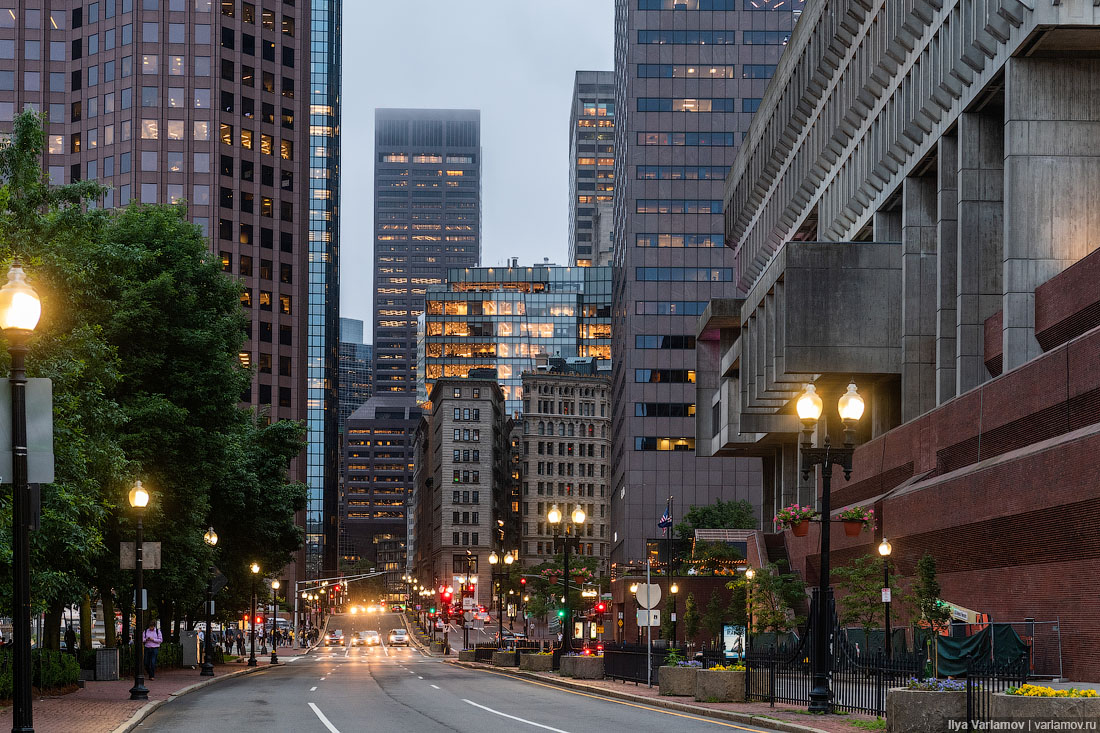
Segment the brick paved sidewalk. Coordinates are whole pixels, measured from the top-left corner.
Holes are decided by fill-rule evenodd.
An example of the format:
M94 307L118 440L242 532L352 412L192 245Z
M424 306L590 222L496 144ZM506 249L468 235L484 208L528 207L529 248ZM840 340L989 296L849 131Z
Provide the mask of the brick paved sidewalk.
M692 697L661 696L655 682L654 687L612 680L591 680L577 681L570 678L562 678L558 673L542 673L520 672L514 668L504 668L478 663L461 663L462 666L485 669L508 674L516 674L530 679L539 680L580 691L617 697L623 695L636 696L644 700L635 700L663 707L672 702L680 712L691 712L703 716L714 710L746 716L741 722L754 724L766 727L773 721L804 727L807 731L814 730L830 733L865 733L867 724L875 721L874 716L858 714L810 715L805 708L777 703L773 709L768 703L719 703L695 702Z
M110 682L87 681L84 689L56 697L35 696L32 704L33 720L36 733L111 733L130 720L132 716L149 703L142 701L130 701L128 692L133 684L132 678ZM185 689L201 682L239 675L248 670L246 656L237 661L215 666L215 678L201 677L198 669L161 669L155 679L144 681L149 693L149 702L163 701ZM10 730L12 725L12 711L10 705L0 710L0 730ZM287 647L279 647L279 657L291 657L306 651ZM261 656L257 652L258 670L269 667L270 655Z

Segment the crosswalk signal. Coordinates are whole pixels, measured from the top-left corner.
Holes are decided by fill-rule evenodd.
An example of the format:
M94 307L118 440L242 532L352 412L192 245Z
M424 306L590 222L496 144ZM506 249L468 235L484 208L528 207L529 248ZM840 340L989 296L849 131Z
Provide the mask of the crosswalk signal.
M558 609L557 614L558 618L560 619L565 617L565 610L563 609Z

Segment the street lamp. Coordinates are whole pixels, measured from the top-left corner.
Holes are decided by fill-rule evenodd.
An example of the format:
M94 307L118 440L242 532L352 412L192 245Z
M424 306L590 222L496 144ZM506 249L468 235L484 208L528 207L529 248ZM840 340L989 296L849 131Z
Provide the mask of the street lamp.
M573 625L569 605L568 593L569 589L569 550L572 543L577 541L577 536L586 518L586 514L580 506L576 505L571 515L572 524L563 523L563 515L555 503L548 512L547 519L552 526L556 545L560 536L563 547L563 607L564 613L562 617L562 643L554 651L556 667L560 662L560 657L567 649L572 650L572 639ZM573 538L569 537L572 528Z
M13 460L12 548L13 552L13 639L15 646L13 657L13 732L33 733L31 690L32 685L30 607L30 581L29 508L31 504L28 485L25 357L28 351L27 343L41 316L41 302L35 290L28 284L20 262L17 258L10 267L5 285L0 290L0 327L7 338L11 363L9 384L12 412L12 426L11 445Z
M203 653L204 659L200 669L200 676L214 676L214 668L212 663L213 645L212 623L213 607L213 582L215 569L212 565L209 573L206 602L206 628L204 638L204 649ZM218 537L212 526L203 535L204 543L212 548L217 545Z
M510 566L515 560L511 552L502 551L501 557L493 550L487 559L492 567L491 579L496 592L498 623L498 648L503 648L503 581L507 576L507 569L498 569L498 565Z
M674 648L676 641L676 627L677 623L675 615L676 601L676 596L679 590L678 584L672 582L669 589L671 595L673 612L672 610L671 631L671 644Z
M142 638L144 629L143 574L143 514L150 501L149 491L144 488L141 481L138 479L127 495L129 503L136 511L135 564L135 588L136 626L134 638L134 685L130 690L130 700L148 700L148 689L144 686L143 654L143 643Z
M828 655L831 634L830 611L830 577L831 481L833 465L839 465L843 471L846 481L850 478L854 448L855 427L863 415L865 404L854 383L849 384L846 393L838 399L838 414L845 425L843 447L833 447L827 434L821 447L812 447L812 435L823 412L823 402L812 383L807 385L796 401L796 411L804 427L801 449L802 477L806 480L814 466L821 465L822 487L820 520L821 525L819 586L817 590L816 625L813 660L813 686L810 692L809 712L828 713L832 711L832 693L830 688Z
M883 579L882 600L884 605L885 657L889 661L892 655L891 632L891 592L889 576L889 560L892 550L890 542L884 537L877 549L883 560Z
M250 657L246 666L253 667L258 666L255 651L256 607L256 578L260 571L260 567L258 563L253 562L250 566L250 570L252 574L251 589L251 606L250 629Z
M745 576L747 583L747 608L746 639L745 652L751 651L752 615L752 584L757 571L750 567L745 570Z
M638 642L640 645L641 637L641 627L638 621L638 606L637 599L638 583L634 582L629 587L629 593L634 599L635 623L637 631ZM620 642L625 644L625 624L621 631L620 637Z
M277 625L277 591L280 587L280 581L274 578L271 583L272 593L271 635L271 639L272 643L270 664L275 665L279 664L277 653L277 640L276 635L278 630Z

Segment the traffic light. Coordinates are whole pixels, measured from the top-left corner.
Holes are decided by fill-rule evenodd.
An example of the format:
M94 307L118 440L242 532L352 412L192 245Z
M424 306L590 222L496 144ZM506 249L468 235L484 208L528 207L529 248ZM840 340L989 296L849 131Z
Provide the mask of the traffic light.
M334 588L334 589L338 594L341 590L341 586L340 584L336 584Z
M557 614L558 618L560 619L565 617L565 610L563 609L558 609Z
M527 578L521 578L520 581L521 586L525 586L527 582L526 579Z
M430 607L429 611L431 614L435 614L436 612L436 611L435 607Z
M606 610L606 604L602 601L595 604L595 610L597 614L603 614Z

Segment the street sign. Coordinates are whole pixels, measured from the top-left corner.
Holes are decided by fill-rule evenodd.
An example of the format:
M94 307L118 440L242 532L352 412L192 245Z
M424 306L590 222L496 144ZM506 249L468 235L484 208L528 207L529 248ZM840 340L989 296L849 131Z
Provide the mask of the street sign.
M661 611L658 609L644 610L640 608L637 612L637 624L639 627L652 626L660 626Z
M617 622L617 624L620 629L624 627L624 622L622 618L620 617Z
M662 595L660 586L653 584L639 584L635 596L640 607L644 609L651 609L656 607L660 602Z
M143 556L143 570L149 570L161 569L161 542L142 542ZM131 570L136 569L135 542L121 542L120 547L120 570Z
M468 596L462 598L462 607L464 611L472 610L476 606L474 598Z
M891 588L883 588L881 592L882 594L882 603L891 603Z
M596 633L599 634L603 634L604 632L604 626L601 624L596 626Z
M48 484L54 482L53 421L52 383L50 379L42 378L27 379L26 396L28 483ZM12 417L9 379L0 379L0 484L11 484L13 479L11 440Z
M473 611L464 611L463 616L464 620L468 622L473 620L475 615Z

